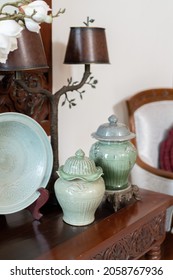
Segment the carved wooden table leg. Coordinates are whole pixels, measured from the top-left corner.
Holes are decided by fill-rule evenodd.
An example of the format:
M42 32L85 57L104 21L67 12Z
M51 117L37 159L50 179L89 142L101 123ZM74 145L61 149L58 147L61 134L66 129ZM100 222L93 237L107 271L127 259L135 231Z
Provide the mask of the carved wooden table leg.
M160 260L161 258L161 245L163 242L166 236L166 234L164 233L161 239L157 241L151 249L146 253L146 257L147 259L156 260Z
M154 246L146 255L146 258L152 260L160 260L161 258L161 246L159 245Z
M27 208L31 213L32 215L35 220L39 220L43 215L39 211L42 206L45 205L45 204L48 200L49 196L49 192L48 190L44 188L40 188L38 191L40 192L40 195L36 201L34 202L29 206Z

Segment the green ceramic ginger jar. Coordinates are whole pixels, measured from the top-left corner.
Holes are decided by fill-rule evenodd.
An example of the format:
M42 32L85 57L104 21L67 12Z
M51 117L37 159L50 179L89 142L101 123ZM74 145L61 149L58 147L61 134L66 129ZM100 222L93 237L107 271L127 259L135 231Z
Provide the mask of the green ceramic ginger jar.
M97 165L102 167L104 175L103 176L106 186L106 190L121 190L126 188L129 186L128 177L129 179L129 174L135 163L137 154L136 149L130 140L135 137L135 134L130 132L128 128L123 124L118 122L117 116L113 115L108 118L109 122L104 124L100 126L95 133L92 133L92 137L98 140L97 142L92 145L89 155L91 159L93 159Z
M61 166L58 171L59 178L56 181L54 186L55 192L56 197L63 211L63 220L67 223L71 225L78 226L83 226L89 224L93 222L95 218L95 212L102 200L105 192L105 185L104 181L102 177L103 172L101 167L96 167L94 161L89 158L85 156L84 152L80 149L74 154L76 155L67 159L64 165Z

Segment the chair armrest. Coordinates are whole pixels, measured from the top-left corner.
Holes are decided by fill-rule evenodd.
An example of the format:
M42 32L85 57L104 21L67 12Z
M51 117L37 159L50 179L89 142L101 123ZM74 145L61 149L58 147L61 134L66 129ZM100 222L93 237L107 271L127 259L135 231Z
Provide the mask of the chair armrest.
M173 179L173 172L166 171L158 168L156 168L150 165L145 162L138 156L137 157L136 164L137 164L143 169L157 176L163 177L169 179Z

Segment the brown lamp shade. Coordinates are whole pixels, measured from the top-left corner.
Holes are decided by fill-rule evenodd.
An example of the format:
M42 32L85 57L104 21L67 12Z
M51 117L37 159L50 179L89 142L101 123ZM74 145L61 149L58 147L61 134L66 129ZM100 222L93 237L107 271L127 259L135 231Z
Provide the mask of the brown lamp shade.
M104 28L92 27L71 27L69 38L66 51L64 63L69 64L81 64L102 63L109 63L109 60L107 46L105 33L105 29Z
M20 71L27 70L48 68L46 57L41 37L41 35L37 33L28 31L26 28L25 30L23 30L21 35L18 39L18 49L9 53L8 58L6 63L0 63L0 71Z

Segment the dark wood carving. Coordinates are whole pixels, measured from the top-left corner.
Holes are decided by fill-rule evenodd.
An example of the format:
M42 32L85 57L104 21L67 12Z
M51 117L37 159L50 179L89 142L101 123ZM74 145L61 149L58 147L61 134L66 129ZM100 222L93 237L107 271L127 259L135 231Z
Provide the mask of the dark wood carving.
M47 100L45 100L45 97L38 94L31 95L24 91L24 89L19 87L14 84L14 78L13 80L14 75L13 73L9 74L9 73L1 76L0 87L0 112L17 112L26 114L32 117L40 122L45 119L48 119L49 110L49 106ZM29 87L35 87L39 84L46 89L48 87L46 77L41 71L36 73L32 72L23 73L22 78ZM43 107L41 111L41 107Z
M154 245L154 254L153 259L160 259L161 255L160 249L160 245L163 241L163 238L165 230L165 212L161 212L158 216L153 218L150 222L140 227L133 232L130 233L121 238L119 241L106 248L106 249L95 255L92 259L99 260L124 260L137 259L140 255L142 256L144 252L149 252L151 259L152 251L152 245L158 242L158 246ZM157 251L156 249L157 246Z
M14 83L14 77L15 73L11 72L0 72L0 113L9 112L17 112L25 114L33 118L41 124L48 134L50 134L50 130L49 119L50 119L49 112L49 103L47 99L44 95L38 94L32 94L28 93ZM36 87L39 85L42 87L51 91L52 87L52 48L51 46L52 42L51 38L52 34L52 28L51 24L47 24L43 23L41 26L41 33L46 55L49 68L43 71L34 70L25 72L22 72L22 80L25 81L26 85L32 88ZM51 0L46 1L51 8Z

